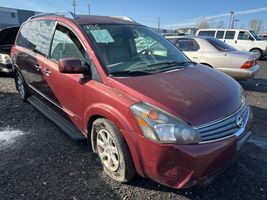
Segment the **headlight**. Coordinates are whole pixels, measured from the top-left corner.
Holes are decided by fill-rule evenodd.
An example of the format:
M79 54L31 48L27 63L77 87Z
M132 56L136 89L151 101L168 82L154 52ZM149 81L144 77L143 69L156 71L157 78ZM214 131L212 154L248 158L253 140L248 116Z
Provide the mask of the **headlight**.
M243 88L241 86L241 97L240 98L241 102L241 106L243 106L246 102L246 94Z
M196 133L192 127L167 113L153 106L143 103L139 103L132 106L131 107L132 112L134 115L145 137L157 142L162 143L190 144L198 142L198 138Z

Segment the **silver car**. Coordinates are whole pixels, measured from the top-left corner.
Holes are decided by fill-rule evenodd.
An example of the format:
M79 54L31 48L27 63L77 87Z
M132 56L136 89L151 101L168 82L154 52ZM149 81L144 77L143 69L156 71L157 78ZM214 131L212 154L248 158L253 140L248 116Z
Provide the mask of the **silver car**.
M203 64L221 71L233 77L233 78L241 80L253 78L257 73L261 67L257 63L256 55L252 53L244 51L240 51L219 40L215 38L207 37L185 36L167 36L166 38L170 41L177 47L185 53L192 61Z

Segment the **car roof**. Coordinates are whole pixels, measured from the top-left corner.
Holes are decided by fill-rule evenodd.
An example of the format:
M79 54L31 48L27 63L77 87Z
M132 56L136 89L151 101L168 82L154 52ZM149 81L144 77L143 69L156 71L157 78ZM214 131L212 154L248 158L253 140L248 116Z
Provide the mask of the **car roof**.
M68 19L68 20L76 22L76 23L81 25L82 24L137 24L135 21L128 17L124 16L106 16L86 15L76 15L70 12L58 12L56 13L43 13L30 17L29 20L33 19L34 20L43 19L47 19L56 17L57 19L61 18Z
M223 28L209 28L205 29L200 29L197 31L249 31L251 30L243 29L237 29Z
M102 16L82 15L78 15L78 18L74 19L78 24L135 24L137 23L132 20L128 19L127 20L122 18L123 17L118 17Z

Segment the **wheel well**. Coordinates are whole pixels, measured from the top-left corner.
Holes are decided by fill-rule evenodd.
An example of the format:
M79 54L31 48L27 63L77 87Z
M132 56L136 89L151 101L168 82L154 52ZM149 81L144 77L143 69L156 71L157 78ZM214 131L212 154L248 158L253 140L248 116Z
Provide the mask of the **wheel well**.
M96 153L95 148L96 135L93 132L93 135L91 135L91 131L93 123L96 119L101 118L106 118L100 115L93 115L95 116L91 116L89 120L88 119L87 130L88 131L87 136L88 144L90 144L94 153L95 151Z
M201 63L199 64L205 65L209 67L214 68L209 64L205 63Z
M259 48L253 48L251 49L250 50L250 51L257 50L259 50L261 52L263 51Z

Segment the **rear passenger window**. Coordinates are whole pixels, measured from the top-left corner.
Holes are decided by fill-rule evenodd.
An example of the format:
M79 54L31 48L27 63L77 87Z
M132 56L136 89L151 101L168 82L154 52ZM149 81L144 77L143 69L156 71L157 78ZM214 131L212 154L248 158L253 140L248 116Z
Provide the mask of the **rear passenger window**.
M225 31L217 31L216 38L220 39L224 39L223 38Z
M64 58L79 58L83 61L84 61L85 51L82 45L79 40L72 31L71 31L65 27L58 25L54 34L50 54L50 58L51 58L56 61L59 61L59 59Z
M215 31L199 31L198 36L203 36L210 37L214 37L215 35Z
M32 50L45 56L48 55L49 48L49 44L53 27L54 27L55 22L54 21L44 20L36 21L38 20L34 21L28 22L24 24L20 32L16 43L18 45L28 49Z
M176 45L176 47L183 51L195 51L199 50L199 46L197 42L193 39L189 39L185 38L186 39L178 39Z
M234 39L235 35L235 31L226 31L225 39Z

